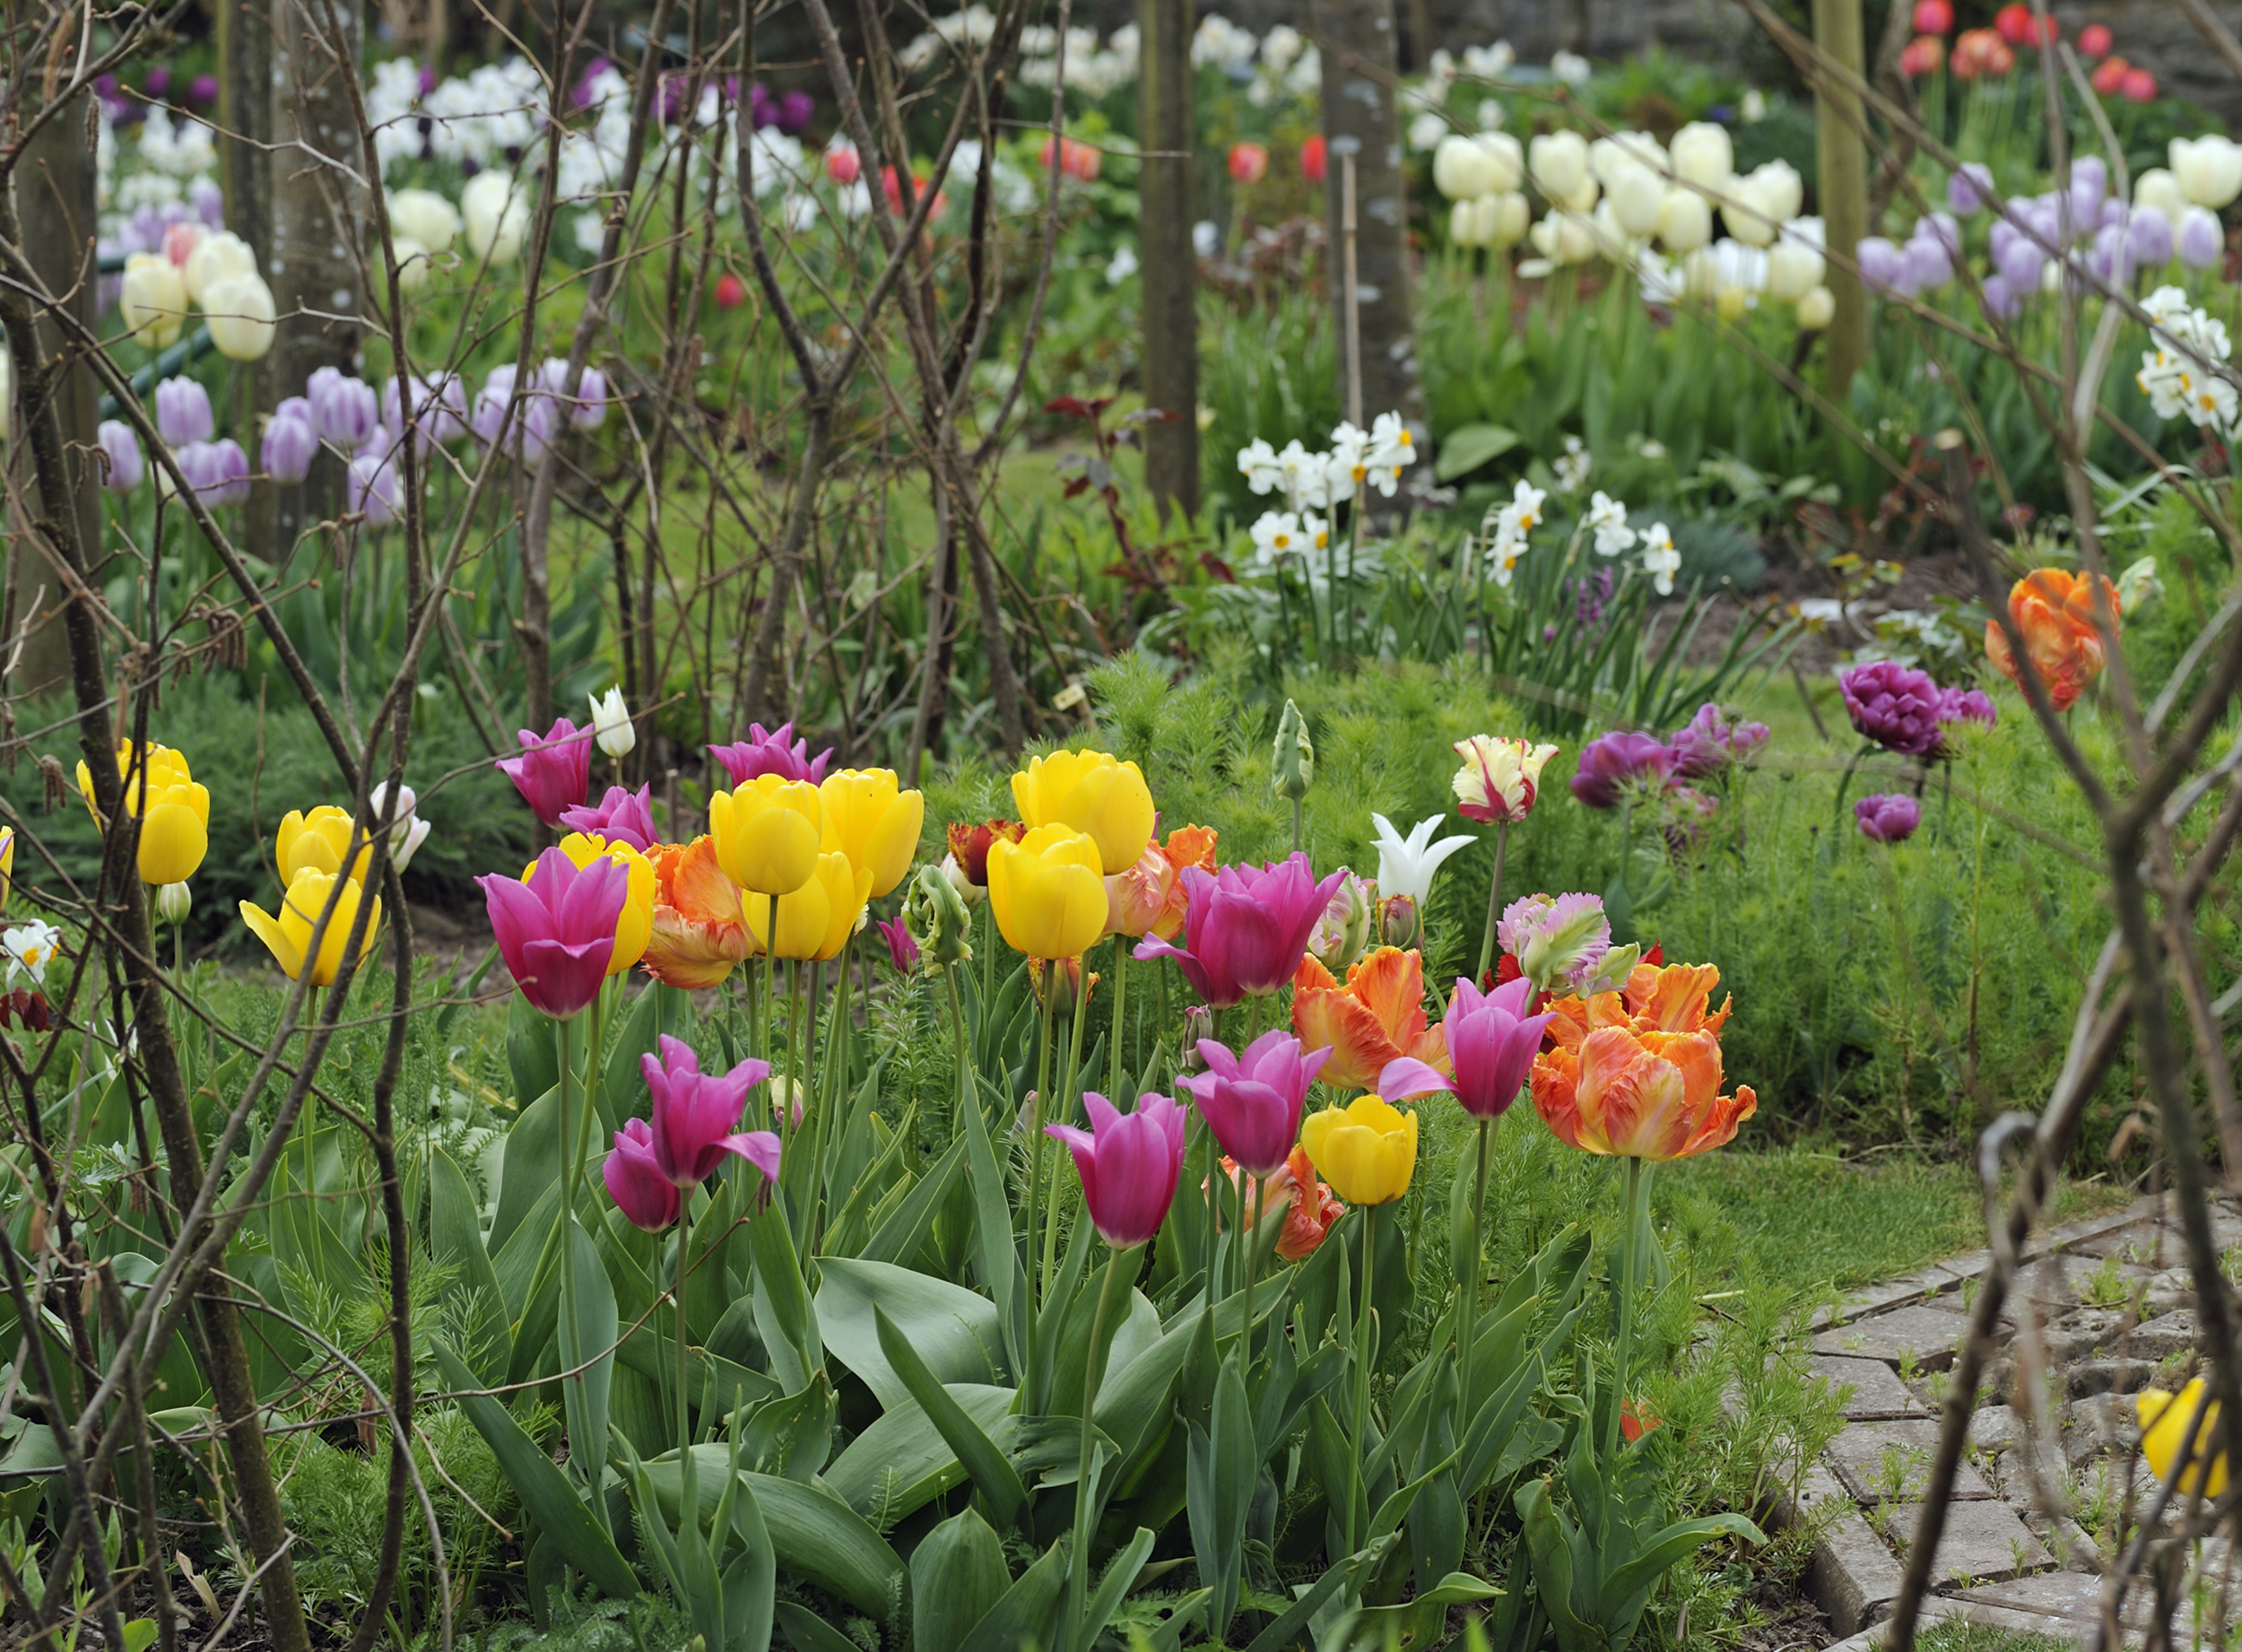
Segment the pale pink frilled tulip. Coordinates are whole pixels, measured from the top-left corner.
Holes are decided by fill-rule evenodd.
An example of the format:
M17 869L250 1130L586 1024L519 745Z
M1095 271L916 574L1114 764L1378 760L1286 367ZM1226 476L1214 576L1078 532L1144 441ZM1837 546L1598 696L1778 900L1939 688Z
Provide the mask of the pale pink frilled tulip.
M1521 738L1475 735L1456 743L1454 749L1464 761L1452 781L1459 813L1468 819L1488 823L1514 823L1525 820L1535 804L1540 773L1559 749L1555 744L1534 744Z

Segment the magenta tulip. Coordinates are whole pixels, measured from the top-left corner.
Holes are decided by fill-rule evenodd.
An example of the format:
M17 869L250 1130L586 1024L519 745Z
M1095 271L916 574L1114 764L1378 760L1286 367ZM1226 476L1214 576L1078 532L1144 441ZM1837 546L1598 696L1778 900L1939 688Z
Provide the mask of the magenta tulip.
M1248 865L1226 866L1212 875L1195 866L1181 874L1187 898L1183 948L1150 935L1133 952L1139 961L1174 957L1199 998L1213 1008L1235 1005L1245 996L1272 995L1290 979L1306 952L1308 942L1345 873L1337 871L1317 883L1305 853L1258 869Z
M1522 976L1483 994L1468 979L1459 979L1446 1022L1448 1051L1455 1069L1454 1094L1465 1111L1481 1119L1497 1118L1511 1106L1531 1077L1533 1064L1553 1013L1525 1014L1535 995L1534 983Z
M597 994L613 955L617 926L629 894L628 869L602 856L580 869L558 848L540 855L526 882L490 874L477 880L485 891L489 917L503 958L524 996L534 1008L555 1019L567 1019L583 1011Z
M725 746L709 745L708 752L724 766L735 786L743 786L764 774L777 774L791 782L821 783L832 755L830 749L813 759L807 756L807 739L795 739L792 721L769 731L759 723L751 724L751 739Z
M1185 1146L1185 1110L1167 1096L1150 1092L1140 1097L1135 1112L1124 1116L1100 1094L1085 1091L1082 1099L1092 1125L1092 1132L1061 1125L1046 1126L1046 1134L1065 1145L1074 1158L1082 1184L1085 1204L1099 1233L1117 1250L1148 1243L1164 1221L1177 1186Z
M604 1179L616 1205L634 1225L647 1231L659 1231L675 1222L682 1205L680 1191L662 1175L655 1161L652 1133L645 1119L632 1118L613 1137L614 1147L604 1166Z
M909 932L905 918L899 917L879 921L877 928L889 945L892 965L899 974L908 976L917 969L920 958L920 948Z
M691 1189L717 1169L727 1154L745 1159L775 1181L778 1172L781 1143L773 1132L734 1133L751 1089L769 1078L769 1063L755 1059L745 1060L723 1075L701 1074L696 1051L680 1040L665 1034L659 1038L659 1059L653 1052L641 1056L641 1065L652 1099L651 1151L656 1169L676 1188Z
M1177 1081L1192 1097L1225 1154L1253 1176L1267 1177L1283 1166L1297 1141L1303 1102L1309 1085L1334 1052L1328 1048L1304 1054L1299 1039L1280 1029L1264 1032L1239 1056L1212 1039L1199 1040L1197 1049L1208 1070Z
M508 775L541 821L550 827L560 827L564 812L585 804L588 791L593 729L578 730L571 720L562 717L542 738L527 729L517 732L524 753L518 757L498 760L496 766Z
M623 843L643 853L650 851L660 840L651 813L651 788L649 784L632 793L621 787L610 787L599 804L584 804L561 810L559 824L573 831L603 838L610 843Z

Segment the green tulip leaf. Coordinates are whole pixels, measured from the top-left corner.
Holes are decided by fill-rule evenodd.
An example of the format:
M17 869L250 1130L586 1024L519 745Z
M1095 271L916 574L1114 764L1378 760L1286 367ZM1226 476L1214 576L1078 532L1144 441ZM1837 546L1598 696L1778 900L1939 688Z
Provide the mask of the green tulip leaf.
M873 1309L880 1348L898 1377L964 1466L998 1527L1009 1527L1028 1495L1017 1471L1004 1453L943 1387L892 1319L875 1303Z
M994 1383L1005 1374L992 1368L991 1354L1003 1344L996 1308L988 1299L951 1282L889 1264L850 1258L828 1258L822 1264L822 1281L816 1302L816 1318L827 1351L863 1379L885 1408L910 1398L910 1390L883 1352L874 1309L887 1314L938 1383Z

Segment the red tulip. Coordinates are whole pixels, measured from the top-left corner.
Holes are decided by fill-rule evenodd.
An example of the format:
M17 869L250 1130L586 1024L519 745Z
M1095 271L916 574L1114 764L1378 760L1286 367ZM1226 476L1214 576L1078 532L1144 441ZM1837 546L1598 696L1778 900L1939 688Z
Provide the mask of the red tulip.
M1299 168L1304 179L1312 183L1321 183L1325 180L1327 170L1327 156L1326 141L1320 134L1305 140L1299 151Z
M829 178L834 182L844 187L856 183L861 176L861 163L858 152L853 144L839 141L825 152L824 163Z
M561 848L548 848L538 858L524 881L491 874L477 879L485 892L488 914L504 961L526 1000L542 1013L562 1021L582 1012L597 995L613 955L617 926L629 897L629 868L603 854L579 868Z
M1936 73L1942 66L1944 56L1944 40L1938 36L1925 33L1910 41L1902 50L1899 59L1899 70L1908 79L1918 79Z
M714 291L715 301L719 309L728 310L739 308L746 301L747 291L744 282L736 274L727 271L718 278Z
M2124 81L2133 67L2123 57L2112 55L2107 57L2094 67L2090 83L2098 93L2107 96L2116 96L2122 91Z
M1917 0L1912 13L1914 27L1917 33L1943 36L1952 29L1954 19L1951 0Z
M1230 177L1238 183L1251 185L1259 183L1266 174L1269 164L1269 153L1264 144L1250 142L1239 142L1232 146L1229 155L1228 165Z
M2152 73L2146 68L2133 67L2125 75L2120 85L2121 95L2127 100L2138 104L2145 104L2155 100L2159 92L2158 83Z
M2030 6L2019 0L2012 0L1995 13L1994 28L2004 41L2012 47L2036 46L2040 43L2040 25ZM2045 22L2046 44L2052 45L2060 38L2060 22L2051 14Z
M2112 32L2107 25L2098 22L2089 24L2081 30L2078 39L2079 50L2090 60L2102 58L2110 52L2113 43Z
M579 729L565 717L557 720L542 738L528 729L517 731L523 755L497 761L496 766L509 778L543 823L558 829L564 811L582 805L587 799L593 728Z
M1091 1133L1060 1124L1046 1126L1046 1134L1065 1145L1074 1158L1082 1185L1085 1205L1099 1234L1117 1250L1144 1244L1157 1233L1173 1200L1185 1146L1185 1112L1170 1098L1152 1092L1141 1096L1135 1111L1124 1116L1100 1094L1086 1091L1082 1099L1093 1126Z

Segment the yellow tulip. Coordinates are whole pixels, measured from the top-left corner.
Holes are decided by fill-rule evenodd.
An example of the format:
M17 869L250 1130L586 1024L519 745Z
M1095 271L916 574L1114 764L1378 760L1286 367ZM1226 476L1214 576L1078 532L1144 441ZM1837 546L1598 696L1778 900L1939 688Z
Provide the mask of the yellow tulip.
M13 865L16 848L16 838L12 827L0 826L0 909L4 909L13 885Z
M1344 1109L1330 1108L1311 1115L1303 1122L1300 1141L1319 1175L1349 1204L1375 1205L1401 1199L1409 1188L1417 1156L1419 1126L1415 1113L1400 1110L1375 1095L1363 1095Z
M1017 844L1000 839L991 845L987 862L989 898L1000 933L1014 950L1038 958L1078 957L1104 935L1108 905L1098 846L1089 836L1059 824L1047 824L1029 831Z
M317 921L327 904L337 879L332 874L307 868L291 880L278 916L268 914L246 900L239 904L243 921L269 948L282 969L291 979L301 978L307 967L307 952ZM317 958L309 961L311 983L317 986L332 986L339 972L348 935L357 915L361 891L360 884L348 881L331 917ZM381 901L378 895L372 900L360 955L362 959L374 947L381 918Z
M627 898L619 916L615 942L605 974L609 978L625 973L639 961L650 943L658 879L652 862L631 846L596 836L571 832L556 846L581 870L603 856L625 868L629 880ZM520 881L527 883L536 865L533 860L525 869Z
M821 851L845 853L855 866L871 872L871 897L884 897L899 885L912 864L924 822L924 798L918 790L899 791L897 775L890 769L851 770L828 775L819 788L825 816Z
M308 869L332 875L341 872L354 835L352 812L334 805L321 804L306 813L291 810L281 822L275 834L275 859L282 886L291 885L298 873ZM361 844L348 873L353 881L362 883L370 859L370 843Z
M779 897L776 955L779 958L828 960L837 956L854 931L869 897L871 873L856 867L846 855L833 851L817 856L814 873L802 886ZM770 896L751 893L743 900L752 956L770 952L769 942Z
M151 743L136 772L134 742L120 742L117 756L120 780L125 783L124 805L128 815L141 817L143 823L137 859L141 881L160 885L187 881L199 867L208 850L208 788L193 781L187 758L176 751ZM98 826L107 827L97 810L91 770L83 760L76 766L80 791Z
M1021 819L1030 828L1056 824L1087 834L1097 847L1099 875L1119 873L1135 864L1151 840L1156 819L1151 796L1138 766L1099 752L1062 751L1030 761L1027 769L1012 776L1012 787Z
M2220 1407L2215 1400L2208 1404L2197 1430L2194 1448L2183 1466L2179 1454L2197 1405L2203 1402L2206 1385L2203 1378L2193 1378L2177 1396L2158 1388L2143 1388L2135 1396L2136 1413L2142 1431L2141 1451L2159 1481L2186 1495L2202 1494L2214 1500L2223 1495L2229 1480L2226 1453L2214 1448L2219 1439Z
M729 793L717 792L709 801L709 821L719 865L734 884L752 892L784 896L802 887L813 876L825 826L825 813L817 787L766 774Z

